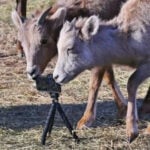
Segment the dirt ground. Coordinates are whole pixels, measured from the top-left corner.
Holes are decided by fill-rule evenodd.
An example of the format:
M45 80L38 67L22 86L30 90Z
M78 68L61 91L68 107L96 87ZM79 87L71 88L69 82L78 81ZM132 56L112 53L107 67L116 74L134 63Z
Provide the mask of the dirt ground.
M51 102L48 94L37 91L33 85L33 82L28 80L25 70L26 66L25 58L19 58L16 54L16 30L11 20L11 12L15 5L15 1L4 0L0 0L0 119L0 150L41 150L45 149L60 150L119 150L127 149L132 150L150 150L150 136L143 134L144 129L150 121L150 114L144 115L140 115L139 127L140 133L137 139L132 144L128 144L125 132L125 121L117 119L117 110L112 95L112 93L108 86L103 82L99 91L98 100L97 118L92 127L86 130L80 131L78 133L80 140L79 144L75 143L58 114L56 115L54 127L51 136L47 138L46 145L42 146L40 142L43 129ZM60 97L60 101L65 112L74 128L75 128L77 122L83 113L86 105L88 94L88 87L90 75L90 71L85 71L73 81L63 87L62 93ZM126 86L128 77L134 70L127 67L114 66L116 79L125 97L127 98ZM32 9L50 5L50 1L41 0L28 1L28 17ZM150 78L140 86L137 94L138 106L140 106L150 83ZM51 62L44 73L52 73L53 69L53 65Z

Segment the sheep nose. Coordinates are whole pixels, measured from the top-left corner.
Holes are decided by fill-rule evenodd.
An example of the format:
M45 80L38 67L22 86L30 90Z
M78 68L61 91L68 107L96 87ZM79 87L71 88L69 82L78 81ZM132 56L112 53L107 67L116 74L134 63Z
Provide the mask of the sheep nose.
M27 73L31 76L33 76L36 71L36 68L34 68L32 69L27 71Z
M59 75L57 74L55 75L53 75L54 80L57 80L59 77Z
M34 79L39 75L38 68L36 67L31 67L33 68L28 68L27 71L28 76L31 80L31 78Z

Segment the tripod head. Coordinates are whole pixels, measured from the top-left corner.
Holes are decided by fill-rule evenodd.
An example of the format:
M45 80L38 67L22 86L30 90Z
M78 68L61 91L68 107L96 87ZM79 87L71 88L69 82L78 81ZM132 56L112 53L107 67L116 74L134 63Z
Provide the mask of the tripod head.
M39 77L35 78L36 86L37 90L41 91L45 91L46 92L55 94L55 93L59 94L61 92L61 88L60 84L56 83L54 79L53 80L53 75L51 74L49 74L45 76L37 76Z

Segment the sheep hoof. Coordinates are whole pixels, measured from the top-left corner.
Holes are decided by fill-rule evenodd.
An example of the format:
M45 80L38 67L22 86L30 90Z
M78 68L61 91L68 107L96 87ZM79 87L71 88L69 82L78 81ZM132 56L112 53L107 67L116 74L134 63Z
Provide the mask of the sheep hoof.
M86 116L84 116L78 121L77 125L77 129L84 129L89 128L92 124L94 122L95 118L91 116L92 117Z
M138 133L134 134L132 133L128 138L128 142L131 143L138 137Z

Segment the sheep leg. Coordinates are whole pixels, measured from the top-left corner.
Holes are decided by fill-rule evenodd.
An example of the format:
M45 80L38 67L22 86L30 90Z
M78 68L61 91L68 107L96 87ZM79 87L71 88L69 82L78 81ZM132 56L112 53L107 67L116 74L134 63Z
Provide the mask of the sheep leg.
M105 72L105 80L106 78L110 86L111 87L114 94L117 105L119 109L119 112L120 116L126 112L125 100L124 99L116 83L114 76L112 66L104 68L97 67L93 69L92 70L92 75L90 80L90 84L89 93L88 102L84 114L77 124L77 128L80 129L84 128L86 126L91 126L91 125L95 119L96 115L96 101L98 90L100 86L100 85Z
M128 95L128 101L127 110L126 123L126 127L127 135L130 143L131 142L138 136L138 127L137 123L138 119L137 107L136 100L136 94L138 86L147 78L150 76L150 63L146 64L145 64L141 66L133 73L129 79L127 87Z
M113 93L114 99L118 108L118 118L121 118L125 116L126 112L126 108L127 102L124 98L119 88L115 79L113 70L111 66L107 67L107 68L105 72L105 76L104 76L107 83L110 87L111 88Z
M26 17L26 12L27 0L16 0L16 2L17 4L16 9L20 17L24 17L22 18Z
M77 125L77 129L81 129L85 127L86 126L91 126L91 125L95 119L96 115L96 101L98 90L100 86L105 70L105 68L102 68L96 67L94 68L93 68L91 72L92 74L91 78L90 79L90 84L89 91L88 102L86 108L86 109L83 116L82 117L78 122Z
M26 18L26 12L27 0L16 0L16 10L23 21L24 18ZM23 49L21 45L21 43L18 39L17 42L17 49L16 47L18 54L19 57L23 57L24 55Z
M20 58L24 56L23 48L20 41L18 39L17 42L17 47L16 45L17 49L18 57L20 57Z
M150 113L150 86L147 93L147 94L144 99L142 107L141 106L140 112L145 113Z

